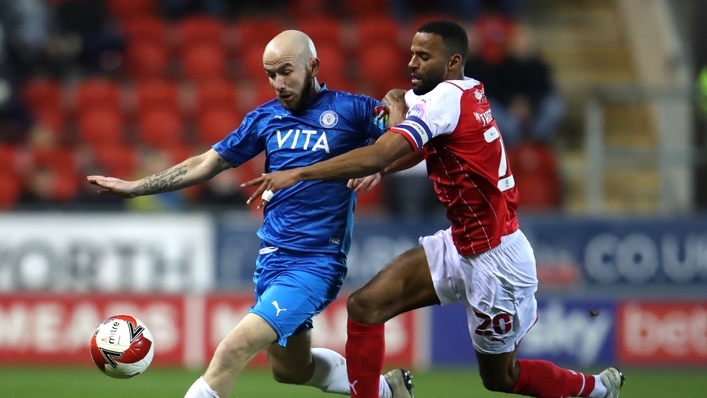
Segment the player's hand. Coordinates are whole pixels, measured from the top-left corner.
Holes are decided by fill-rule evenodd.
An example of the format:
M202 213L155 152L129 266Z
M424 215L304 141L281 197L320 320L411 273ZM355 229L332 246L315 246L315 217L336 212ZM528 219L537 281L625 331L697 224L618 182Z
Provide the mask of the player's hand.
M380 173L377 173L366 177L360 178L350 179L347 184L347 187L357 192L368 193L372 189L380 182L382 177Z
M406 114L408 110L405 100L405 91L401 89L391 89L385 96L382 101L386 106L388 110L388 127L392 127L402 123L405 119Z
M296 172L294 168L293 170L278 171L267 174L265 173L258 177L250 181L241 184L241 187L245 187L259 185L253 195L247 200L247 204L251 204L255 200L260 197L260 202L256 209L264 208L272 198L272 195L279 190L290 187L300 181L296 176Z
M127 181L112 177L108 177L95 175L87 176L88 182L99 187L97 191L100 194L108 194L124 198L132 198L136 197L135 190L136 185L134 181Z

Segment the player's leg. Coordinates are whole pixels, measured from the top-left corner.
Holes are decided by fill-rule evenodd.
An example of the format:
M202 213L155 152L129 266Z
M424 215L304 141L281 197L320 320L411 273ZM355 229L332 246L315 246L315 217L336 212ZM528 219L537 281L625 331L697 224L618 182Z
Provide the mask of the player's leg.
M407 311L440 303L430 264L442 262L444 246L441 235L436 237L422 238L423 244L407 251L393 260L368 283L362 288L350 296L347 305L349 319L347 328L348 336L346 347L346 355L348 363L348 374L352 394L360 398L375 398L380 386L378 376L382 372L385 347L384 332L384 323L395 316ZM404 377L397 384L406 388L407 392L400 388L402 394L411 396L409 391L411 384L403 372L394 376ZM436 245L429 245L430 241L436 241ZM428 263L428 258L433 260Z
M290 337L285 347L273 343L266 351L273 375L277 382L310 386L320 389L325 392L346 395L350 394L346 368L346 360L342 355L335 351L325 348L311 348L311 329ZM392 392L384 376L380 375L381 383L379 394L379 398L392 398Z
M255 356L278 339L278 335L269 323L259 316L254 314L247 314L226 337L218 346L204 375L196 381L186 393L185 398L224 398L228 397L239 374Z
M601 398L618 396L618 387L615 395L607 395L608 390L598 375L589 375L558 367L548 361L526 360L517 360L515 353L520 341L537 319L537 304L534 296L537 285L534 256L530 245L521 231L503 238L501 245L480 255L464 257L461 262L465 280L467 297L465 301L472 339L476 350L480 374L484 385L488 390L545 398L556 398L574 396Z

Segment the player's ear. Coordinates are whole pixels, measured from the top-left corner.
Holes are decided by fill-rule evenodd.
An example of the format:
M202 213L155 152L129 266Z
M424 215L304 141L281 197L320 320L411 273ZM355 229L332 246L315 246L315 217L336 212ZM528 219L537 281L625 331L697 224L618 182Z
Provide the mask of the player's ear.
M316 57L312 57L309 61L309 65L312 75L312 77L316 77L318 73L320 65L320 59Z
M448 63L448 67L447 65L448 70L453 70L459 68L463 71L464 69L464 63L462 58L460 54L454 54L449 58Z

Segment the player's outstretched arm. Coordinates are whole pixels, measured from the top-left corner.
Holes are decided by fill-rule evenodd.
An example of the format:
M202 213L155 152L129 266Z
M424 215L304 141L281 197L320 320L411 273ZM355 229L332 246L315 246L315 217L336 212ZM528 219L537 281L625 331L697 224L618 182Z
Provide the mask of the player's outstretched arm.
M257 189L247 202L249 204L259 197L266 191L274 192L292 186L300 181L338 179L349 179L368 176L380 172L397 160L412 152L412 148L406 139L397 133L387 132L380 137L375 144L353 150L325 161L313 164L309 166L266 174L240 185L244 187L258 185ZM258 207L259 208L267 204L267 200L263 199Z
M211 149L203 154L192 157L166 170L135 181L127 181L112 177L99 176L95 175L87 177L88 182L99 187L97 193L102 194L109 194L125 198L133 198L139 196L149 195L178 190L206 181L222 171L232 167L216 150Z

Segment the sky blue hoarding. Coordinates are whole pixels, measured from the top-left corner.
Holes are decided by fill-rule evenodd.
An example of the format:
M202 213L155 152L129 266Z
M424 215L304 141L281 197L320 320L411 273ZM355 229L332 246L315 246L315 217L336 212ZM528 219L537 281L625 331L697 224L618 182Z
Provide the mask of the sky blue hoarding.
M677 219L628 219L582 219L559 217L521 217L521 228L533 245L537 261L541 289L554 288L573 290L583 286L655 286L691 285L697 287L707 284L707 218ZM350 289L361 286L369 280L389 261L399 254L416 245L420 236L429 235L448 226L447 220L410 224L395 223L388 220L374 220L359 218L355 224L346 287ZM255 260L260 243L255 233L259 225L257 221L239 218L220 220L217 235L217 286L221 288L250 287Z

